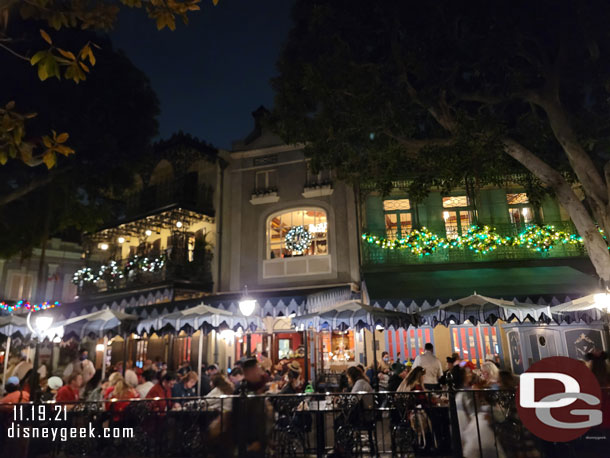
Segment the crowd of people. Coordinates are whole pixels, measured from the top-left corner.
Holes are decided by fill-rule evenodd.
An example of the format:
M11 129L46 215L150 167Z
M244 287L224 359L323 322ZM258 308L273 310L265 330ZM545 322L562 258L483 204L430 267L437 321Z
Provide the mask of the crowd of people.
M500 369L499 363L491 359L483 362L478 369L471 361L461 360L458 354L447 357L444 366L435 355L433 344L427 343L423 353L413 360L390 359L389 354L384 351L381 360L366 368L361 365L350 366L341 377L335 391L358 394L364 410L374 410L374 399L388 401L391 397L383 392L410 393L409 415L405 418L395 415L390 418L393 424L406 421L417 435L418 446L431 448L450 438L442 430L448 426L447 410L439 415L437 407L448 408L447 390L456 390L455 401L464 457L512 456L506 452L513 447L510 434L504 437L497 425L503 422L517 420L515 408L500 411L490 400L489 393L500 390L515 390L518 385L518 377L509 371ZM240 361L225 374L215 364L203 365L200 376L188 362L181 364L176 371L170 371L164 362L147 360L138 368L131 361L121 362L108 370L106 377L102 379L102 371L95 368L83 349L63 371L62 376L40 377L40 400L73 403L77 401L97 402L118 419L133 399L148 399L149 408L157 411L182 410L188 406L189 399L203 399L207 410L228 414L238 408L230 395L253 394L282 394L287 395L314 391L297 359L274 365L265 353ZM29 402L32 396L30 385L32 368L18 362L5 382L6 393L0 400L0 404ZM610 375L607 353L595 352L588 355L587 364L603 387L610 387ZM248 432L254 444L262 434L257 428L265 428L264 422L253 424ZM610 403L607 390L602 405L607 413ZM603 429L610 426L610 411L604 418ZM258 405L261 415L266 416L265 408ZM376 398L371 394L382 392ZM319 379L315 385L323 386Z

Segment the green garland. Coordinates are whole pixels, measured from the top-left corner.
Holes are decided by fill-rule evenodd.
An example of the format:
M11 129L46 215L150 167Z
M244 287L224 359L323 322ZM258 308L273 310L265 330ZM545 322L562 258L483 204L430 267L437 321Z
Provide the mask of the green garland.
M494 228L473 226L464 236L451 239L437 236L424 227L420 230L413 230L407 238L395 239L391 240L366 233L362 235L362 239L370 244L376 245L382 248L393 250L401 250L406 249L421 257L430 255L439 248L448 249L468 249L480 254L487 254L495 250L499 247L525 247L537 252L547 252L557 245L577 245L582 246L583 242L580 236L557 230L552 226L543 226L531 225L515 237L504 237L498 234Z

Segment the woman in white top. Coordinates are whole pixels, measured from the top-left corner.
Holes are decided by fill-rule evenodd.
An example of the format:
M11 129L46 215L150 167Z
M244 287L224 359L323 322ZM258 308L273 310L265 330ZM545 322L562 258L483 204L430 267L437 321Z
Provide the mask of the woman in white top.
M211 381L214 388L204 397L212 399L206 400L208 410L220 410L222 404L222 410L226 412L232 410L232 398L218 399L224 395L230 395L234 394L235 389L232 383L222 374L216 374Z

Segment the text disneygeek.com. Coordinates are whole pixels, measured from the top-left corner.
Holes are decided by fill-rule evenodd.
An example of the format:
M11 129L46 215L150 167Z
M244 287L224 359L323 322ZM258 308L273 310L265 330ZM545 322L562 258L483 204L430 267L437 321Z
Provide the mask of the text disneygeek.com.
M84 438L130 439L134 437L134 429L125 427L121 428L117 427L97 428L90 422L87 427L48 427L24 426L14 423L7 428L7 437L13 439L18 439L41 438L65 442L71 439Z

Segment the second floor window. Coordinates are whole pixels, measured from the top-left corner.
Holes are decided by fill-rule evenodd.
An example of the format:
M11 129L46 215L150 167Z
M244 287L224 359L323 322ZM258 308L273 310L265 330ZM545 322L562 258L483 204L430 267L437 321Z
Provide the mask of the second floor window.
M398 239L406 237L411 231L413 227L413 222L412 211L409 199L399 199L395 200L385 200L383 201L386 236L389 239Z
M518 226L523 226L532 223L534 219L533 211L528 197L526 193L507 193L506 195L511 223Z
M277 190L277 170L265 170L256 172L255 183L255 191L268 191Z
M455 196L443 197L443 216L447 238L450 239L465 235L467 233L473 222L473 212L470 206L469 198L463 195L461 196Z
M307 177L306 186L317 186L326 185L331 183L331 174L330 170L322 170L317 173L313 173L308 167L307 172Z
M8 291L7 298L10 300L31 300L33 283L34 278L32 274L19 272L9 272L8 277Z
M267 259L271 259L301 256L324 255L328 254L328 225L326 211L316 208L305 208L303 209L296 209L272 215L268 220L267 233Z

